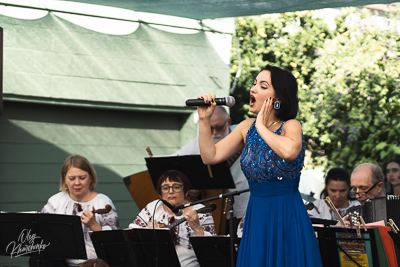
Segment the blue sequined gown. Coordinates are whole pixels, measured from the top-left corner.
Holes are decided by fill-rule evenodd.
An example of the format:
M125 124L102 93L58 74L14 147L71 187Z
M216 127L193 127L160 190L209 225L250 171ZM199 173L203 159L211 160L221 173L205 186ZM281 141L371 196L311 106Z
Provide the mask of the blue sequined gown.
M236 266L251 267L265 266L274 267L292 266L301 267L309 267L322 266L317 240L304 204L298 189L300 174L304 162L305 150L304 139L301 151L297 158L292 161L286 161L278 156L259 135L253 123L247 134L245 146L242 153L241 162L242 169L248 180L251 194L246 213L244 223L243 234ZM274 133L281 134L283 124Z

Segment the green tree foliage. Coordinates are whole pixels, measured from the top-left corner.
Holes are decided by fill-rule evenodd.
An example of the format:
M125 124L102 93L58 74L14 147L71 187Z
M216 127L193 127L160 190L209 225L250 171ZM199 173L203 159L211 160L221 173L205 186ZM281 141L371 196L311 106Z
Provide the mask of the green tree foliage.
M302 124L308 152L313 166L320 165L324 167L341 166L351 170L360 162L374 162L384 167L387 161L400 155L400 46L399 28L400 22L395 15L387 15L384 27L377 25L376 19L371 19L371 12L366 9L347 8L335 19L336 29L331 31L322 19L314 17L314 11L289 13L258 17L238 18L233 50L231 71L233 80L238 70L236 43L239 41L242 60L242 72L233 94L238 102L231 111L235 122L253 116L248 112L249 94L253 80L262 66L268 64L279 66L292 72L297 79L299 87L300 111L298 119Z

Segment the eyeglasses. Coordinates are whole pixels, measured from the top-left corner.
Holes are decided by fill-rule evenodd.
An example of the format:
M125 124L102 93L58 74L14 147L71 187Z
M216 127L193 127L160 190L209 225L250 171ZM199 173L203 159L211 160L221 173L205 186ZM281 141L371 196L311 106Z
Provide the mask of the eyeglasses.
M182 191L183 187L183 185L181 184L175 184L171 186L165 185L161 187L161 191L164 193L168 193L170 192L170 188L172 188L172 191L176 193L178 193Z
M218 126L218 125L214 127L212 125L211 128L211 132L215 131L214 130L218 132L222 132L224 129L226 124L229 119L229 117L223 124Z
M350 192L350 196L354 198L357 196L355 195L359 195L359 196L363 195L367 195L372 189L376 187L377 184L382 183L379 181L377 182L370 188L366 191L364 192L354 192L354 189L351 189Z

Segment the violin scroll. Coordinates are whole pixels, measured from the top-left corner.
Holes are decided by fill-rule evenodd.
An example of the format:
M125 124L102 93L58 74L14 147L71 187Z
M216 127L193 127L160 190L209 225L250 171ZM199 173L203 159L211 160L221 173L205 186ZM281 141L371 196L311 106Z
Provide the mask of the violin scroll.
M110 212L112 208L111 205L107 204L104 209L94 209L94 206L92 211L93 213L94 214L105 214Z

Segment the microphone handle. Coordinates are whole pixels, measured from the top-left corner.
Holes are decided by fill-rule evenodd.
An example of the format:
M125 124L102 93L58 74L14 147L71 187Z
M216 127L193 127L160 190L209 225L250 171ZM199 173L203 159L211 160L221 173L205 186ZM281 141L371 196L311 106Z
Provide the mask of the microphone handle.
M174 214L178 216L182 215L182 210L177 207L173 205L167 201L163 199L161 199L162 202L174 213L176 213Z
M208 103L205 103L204 100L200 99L189 99L187 100L186 101L186 106L209 106L212 104ZM224 98L215 98L215 101L217 105L225 105L226 103L226 99Z

